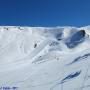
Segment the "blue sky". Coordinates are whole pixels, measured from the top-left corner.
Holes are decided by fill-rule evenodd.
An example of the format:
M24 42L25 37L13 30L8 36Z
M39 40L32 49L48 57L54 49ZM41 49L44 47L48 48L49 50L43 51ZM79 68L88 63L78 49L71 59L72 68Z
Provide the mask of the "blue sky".
M0 25L13 25L17 26L15 25L24 26L66 26L70 25L72 26L76 26L80 27L81 26L90 25L90 0L0 0Z

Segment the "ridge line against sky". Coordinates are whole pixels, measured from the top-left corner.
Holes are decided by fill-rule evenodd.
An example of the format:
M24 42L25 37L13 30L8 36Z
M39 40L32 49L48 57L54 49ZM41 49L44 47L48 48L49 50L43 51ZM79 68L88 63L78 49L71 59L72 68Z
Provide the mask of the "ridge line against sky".
M78 27L90 25L90 0L0 0L0 25L3 26L38 26L43 27L47 26L51 27L56 26L74 26Z

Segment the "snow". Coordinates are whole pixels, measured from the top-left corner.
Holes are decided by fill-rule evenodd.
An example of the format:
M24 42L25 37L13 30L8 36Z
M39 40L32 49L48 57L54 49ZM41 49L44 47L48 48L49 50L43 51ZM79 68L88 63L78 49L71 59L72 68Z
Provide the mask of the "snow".
M0 26L0 90L90 90L90 41L90 26L81 27L81 28L67 26L63 27L29 27L11 26ZM84 31L82 34L82 30L85 30L85 34Z

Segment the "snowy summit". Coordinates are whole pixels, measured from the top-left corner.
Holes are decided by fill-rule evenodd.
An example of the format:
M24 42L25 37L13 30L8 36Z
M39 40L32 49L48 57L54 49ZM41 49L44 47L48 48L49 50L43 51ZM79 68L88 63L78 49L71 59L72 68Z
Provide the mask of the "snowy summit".
M90 90L90 26L83 27L79 28L67 26L63 27L29 27L9 26L0 26L0 90Z

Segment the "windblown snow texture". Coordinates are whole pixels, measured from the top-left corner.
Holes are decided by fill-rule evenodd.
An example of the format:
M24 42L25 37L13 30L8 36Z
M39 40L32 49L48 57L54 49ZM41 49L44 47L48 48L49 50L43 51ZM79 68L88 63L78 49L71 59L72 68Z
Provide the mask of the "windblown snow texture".
M15 90L90 90L90 26L83 27L79 28L73 27L67 26L69 27L28 27L10 26L0 26L0 90L6 89Z

